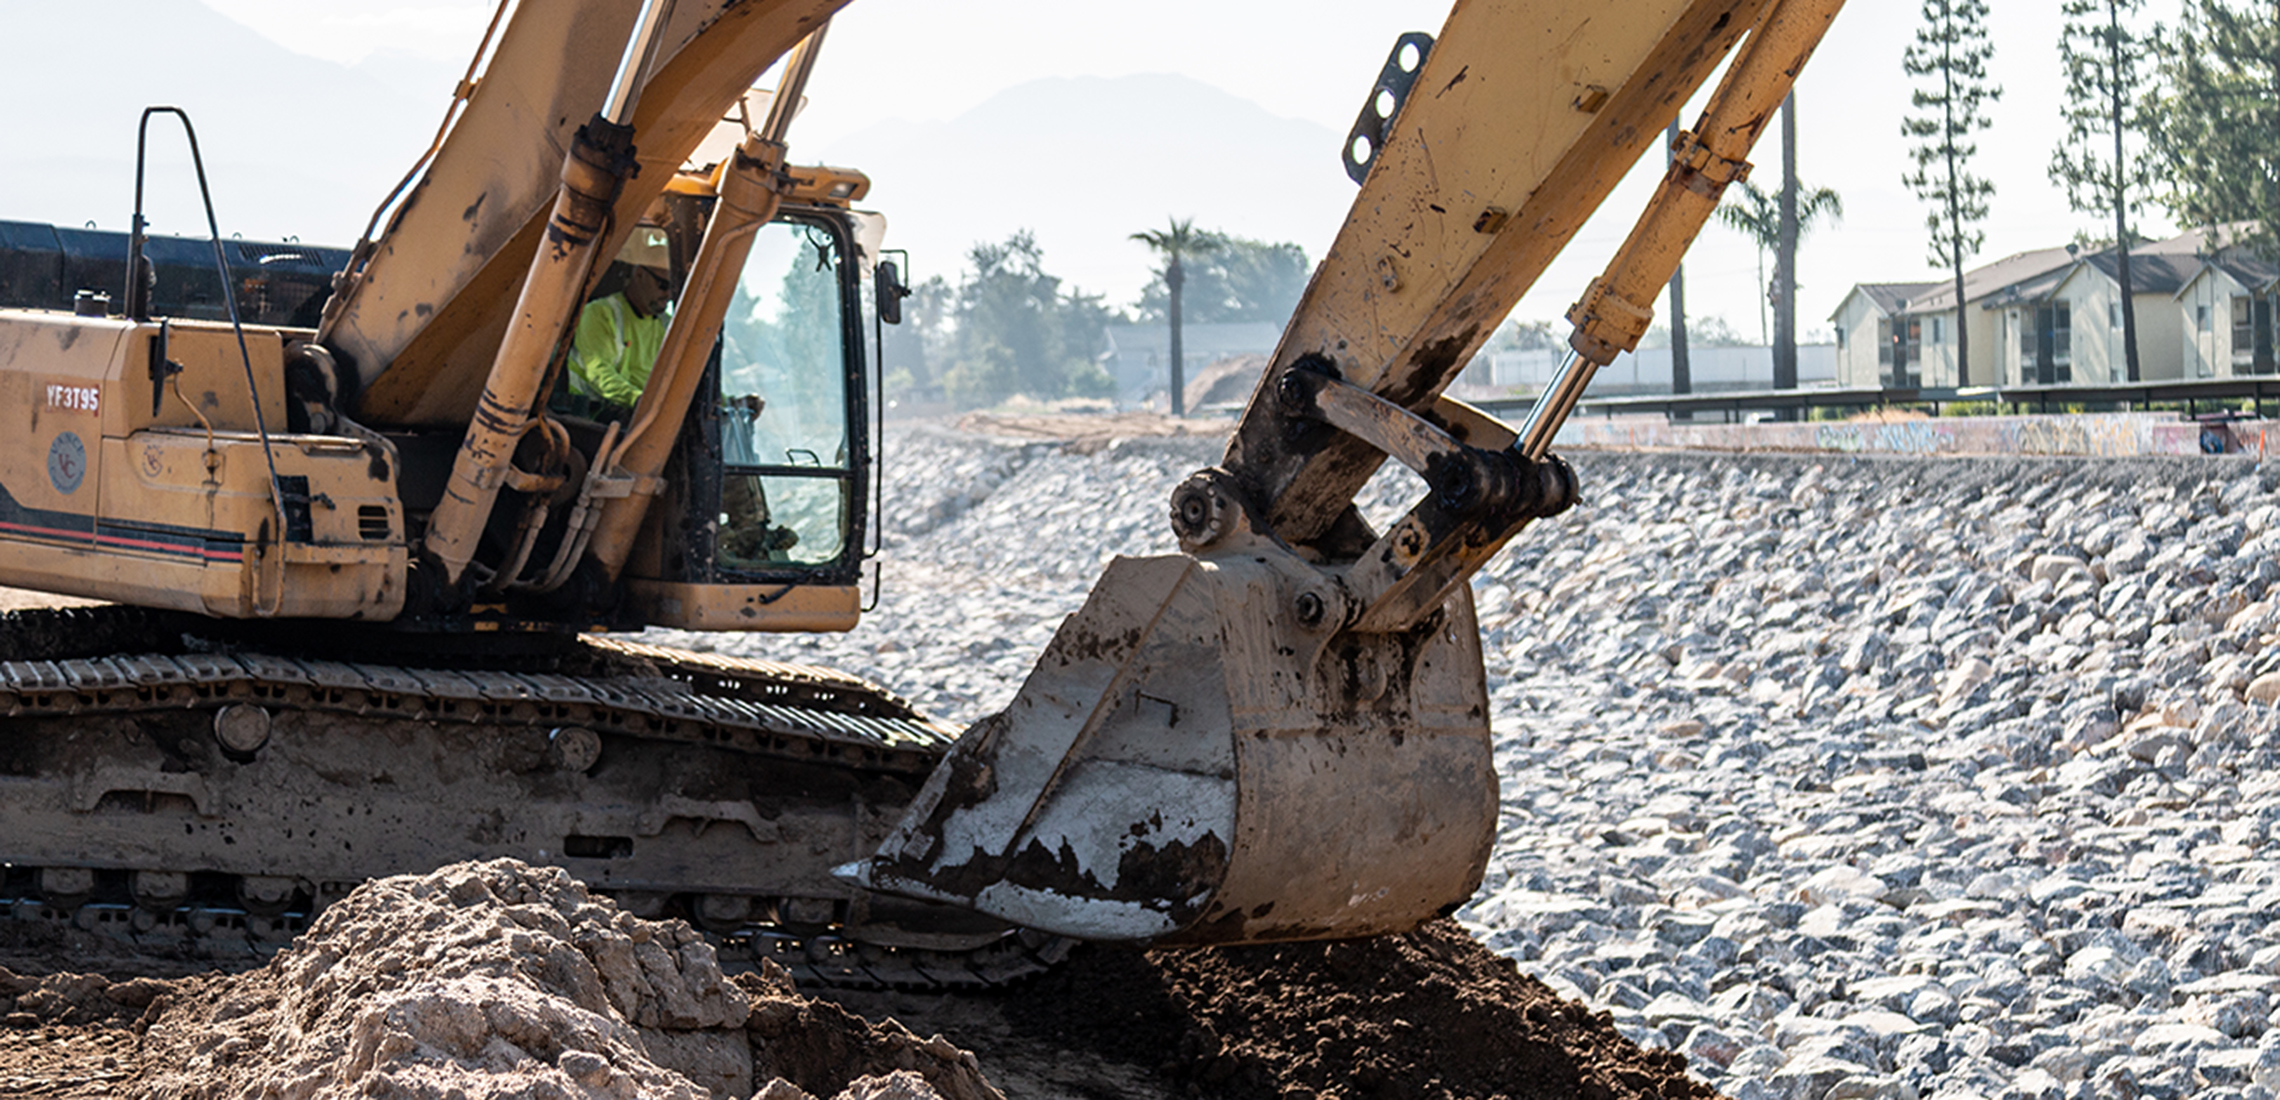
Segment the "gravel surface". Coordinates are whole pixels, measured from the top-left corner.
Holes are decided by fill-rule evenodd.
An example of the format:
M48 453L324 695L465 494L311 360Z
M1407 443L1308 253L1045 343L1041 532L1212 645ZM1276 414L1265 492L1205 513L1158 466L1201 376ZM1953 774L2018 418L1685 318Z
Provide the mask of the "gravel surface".
M2195 1097L2266 1100L2280 1091L2280 767L2280 588L2280 475L2237 460L1796 459L1682 455L1581 455L1584 507L1522 536L1477 581L1504 789L1503 834L1481 892L1460 917L1479 938L1552 986L1606 1012L1641 1045L1680 1050L1694 1073L1733 1097ZM970 721L1005 703L1059 619L1076 608L1107 557L1169 550L1163 500L1181 476L1219 456L1213 440L1132 440L1083 453L920 428L893 437L885 604L851 635L820 638L669 637L676 642L835 665L876 677L947 717ZM1364 504L1374 519L1397 514L1415 487L1381 475Z

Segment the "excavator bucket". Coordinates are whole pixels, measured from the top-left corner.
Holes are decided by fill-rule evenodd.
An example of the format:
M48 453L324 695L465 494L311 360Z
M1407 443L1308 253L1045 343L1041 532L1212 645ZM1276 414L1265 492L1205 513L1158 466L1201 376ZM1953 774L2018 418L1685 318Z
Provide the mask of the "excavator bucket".
M1083 609L1065 623L1009 708L968 730L878 853L849 872L872 888L969 906L1023 925L1084 938L1210 944L1354 937L1408 929L1465 901L1479 884L1497 819L1485 680L1468 578L1529 522L1559 514L1579 497L1572 471L1548 447L1596 367L1636 344L1660 290L1817 44L1843 0L1626 0L1619 14L1566 0L1458 0L1439 40L1405 35L1357 125L1347 167L1363 185L1351 215L1311 282L1218 467L1198 474L1173 495L1173 528L1187 554L1113 562ZM1571 312L1575 356L1523 427L1508 426L1441 395L1546 265L1745 36L1748 40L1692 132L1680 135L1661 188L1624 248ZM1432 491L1380 535L1354 511L1353 498L1389 456L1420 475Z
M1497 797L1478 638L1469 593L1461 589L1427 625L1403 635L1358 635L1342 630L1348 612L1335 577L1271 540L1253 537L1194 555L1115 559L1083 608L1064 623L1010 707L967 730L878 855L847 870L870 888L964 905L1031 927L1087 939L1213 944L1356 937L1407 929L1464 901L1477 887L1493 837Z

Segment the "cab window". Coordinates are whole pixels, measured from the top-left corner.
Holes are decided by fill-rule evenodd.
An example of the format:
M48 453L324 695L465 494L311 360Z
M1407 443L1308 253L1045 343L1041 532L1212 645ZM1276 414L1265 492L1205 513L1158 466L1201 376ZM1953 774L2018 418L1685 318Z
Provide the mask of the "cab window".
M846 548L851 489L840 237L822 224L787 221L762 227L742 271L721 335L719 419L723 473L715 559L730 571L838 565Z

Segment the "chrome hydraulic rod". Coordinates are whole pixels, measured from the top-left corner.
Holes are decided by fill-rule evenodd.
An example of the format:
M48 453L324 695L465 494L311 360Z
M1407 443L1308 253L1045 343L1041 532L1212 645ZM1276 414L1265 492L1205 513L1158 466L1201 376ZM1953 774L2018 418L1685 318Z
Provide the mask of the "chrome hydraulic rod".
M1554 439L1587 388L1599 365L1590 363L1580 354L1571 350L1554 378L1534 405L1518 431L1517 449L1531 460L1541 460L1549 454Z
M1548 461L1553 440L1600 368L1635 346L1652 319L1649 303L1666 284L1730 184L1747 176L1749 152L1843 4L1843 0L1775 0L1752 29L1691 133L1684 133L1664 179L1626 241L1567 316L1574 325L1569 357L1516 433L1515 447L1531 464ZM1432 615L1534 517L1530 509L1509 520L1476 519L1456 524L1437 522L1431 500L1414 508L1365 553L1348 583L1365 609L1354 619L1358 630L1403 631Z
M1633 350L1652 320L1652 300L1669 281L1730 184L1746 179L1750 166L1746 158L1843 5L1844 0L1776 0L1753 30L1692 131L1679 134L1670 166L1654 199L1608 267L1567 315L1575 325L1569 358L1531 411L1520 432L1520 447L1529 458L1541 460L1598 370L1622 352Z

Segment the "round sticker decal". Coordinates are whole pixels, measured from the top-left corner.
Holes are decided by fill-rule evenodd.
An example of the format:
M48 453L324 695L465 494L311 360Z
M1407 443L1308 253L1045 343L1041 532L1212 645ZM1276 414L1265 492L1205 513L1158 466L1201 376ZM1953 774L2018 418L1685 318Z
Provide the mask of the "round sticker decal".
M47 467L51 482L60 493L71 494L81 485L86 469L86 453L83 441L73 432L67 431L58 435L51 444L47 459Z

